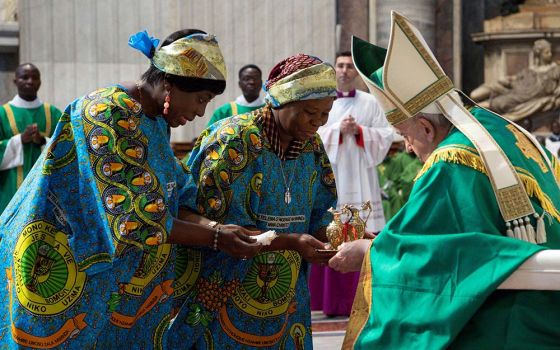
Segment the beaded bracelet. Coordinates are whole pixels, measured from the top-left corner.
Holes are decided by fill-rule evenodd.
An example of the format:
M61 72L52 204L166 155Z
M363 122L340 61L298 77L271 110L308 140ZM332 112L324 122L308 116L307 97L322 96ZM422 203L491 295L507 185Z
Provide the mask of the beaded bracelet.
M214 251L218 251L218 238L221 231L221 229L219 225L216 225L215 228L215 230L213 244L213 249Z
M218 226L220 224L216 221L210 221L208 224L208 226L215 230L214 237L213 246L213 250L216 251L218 250L217 247L218 236L220 232L220 230Z

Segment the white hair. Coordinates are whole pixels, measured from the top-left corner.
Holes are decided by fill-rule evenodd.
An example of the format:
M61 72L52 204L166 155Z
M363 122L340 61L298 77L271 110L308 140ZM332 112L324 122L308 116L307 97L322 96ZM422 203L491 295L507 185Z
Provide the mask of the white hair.
M439 113L430 113L420 112L413 118L417 119L422 118L427 120L431 123L437 128L450 129L452 125L452 124L443 114Z

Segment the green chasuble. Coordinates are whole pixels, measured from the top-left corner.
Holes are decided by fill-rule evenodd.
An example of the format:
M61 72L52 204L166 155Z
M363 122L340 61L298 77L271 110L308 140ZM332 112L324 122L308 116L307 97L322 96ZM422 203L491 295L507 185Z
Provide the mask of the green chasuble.
M16 107L10 104L6 104L0 107L0 163L3 160L9 140L16 135L24 132L27 126L36 123L41 134L46 137L50 137L53 133L61 114L60 110L51 105L47 104L31 109ZM23 166L13 168L0 171L0 213L3 211L31 169L41 153L41 146L32 143L22 144L24 162Z
M247 113L260 108L265 104L252 107L245 106L238 104L233 101L230 102L225 104L216 109L213 114L207 125L209 126L220 120L224 119L228 117Z
M406 202L410 194L414 178L422 166L420 161L416 158L405 152L399 152L388 157L378 166L379 182L384 194L382 202L385 217L387 221L394 216Z
M545 222L548 242L540 246L505 236L506 228L482 160L469 140L454 127L450 133L430 156L419 173L408 201L374 241L362 267L361 284L355 300L344 348L373 349L558 349L560 345L560 292L495 290L499 285L528 258L541 249L560 247L560 193L557 182L559 166L553 156L551 170L537 150L520 131L503 119L483 109L474 108L471 112L492 135L511 161L520 177L537 213L548 212Z

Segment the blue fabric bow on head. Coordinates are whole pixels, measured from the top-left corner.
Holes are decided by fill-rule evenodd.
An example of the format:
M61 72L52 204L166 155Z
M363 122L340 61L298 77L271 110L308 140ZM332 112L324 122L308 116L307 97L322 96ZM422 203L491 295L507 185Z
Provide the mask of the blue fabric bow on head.
M152 58L157 47L160 41L159 39L149 36L146 30L145 30L130 36L128 44L133 48L138 50L142 52L146 56L151 59Z

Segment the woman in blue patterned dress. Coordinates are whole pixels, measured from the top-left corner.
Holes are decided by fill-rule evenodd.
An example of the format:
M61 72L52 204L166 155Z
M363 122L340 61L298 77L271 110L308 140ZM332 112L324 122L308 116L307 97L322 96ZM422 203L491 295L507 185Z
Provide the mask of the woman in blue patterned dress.
M274 67L266 84L268 105L251 113L237 116L215 123L200 136L187 163L192 172L193 182L187 185L190 195L187 209L221 223L231 223L263 231L274 230L280 235L254 259L237 259L203 250L191 250L184 258L192 264L201 264L202 268L197 280L191 277L195 287L177 293L178 300L183 297L185 302L171 328L169 343L170 348L223 349L265 348L298 349L312 348L309 300L306 280L307 262L327 262L329 255L317 251L325 248L325 228L332 218L326 209L337 204L334 177L328 158L316 130L326 122L335 96L336 81L333 67L312 56L301 54L287 58Z
M158 41L143 32L132 36L129 44L150 58L151 66L137 83L124 83L100 89L75 100L66 109L46 150L1 217L0 237L1 271L5 279L0 288L0 348L29 348L102 349L126 347L148 349L164 347L171 317L176 275L194 273L200 268L176 257L177 246L169 243L211 247L235 256L254 256L260 249L245 229L230 224L214 228L177 220L179 202L186 202L188 170L175 159L169 144L168 127L176 127L203 115L208 101L225 90L225 66L218 44L212 36L197 30L186 30L175 33L157 50Z

